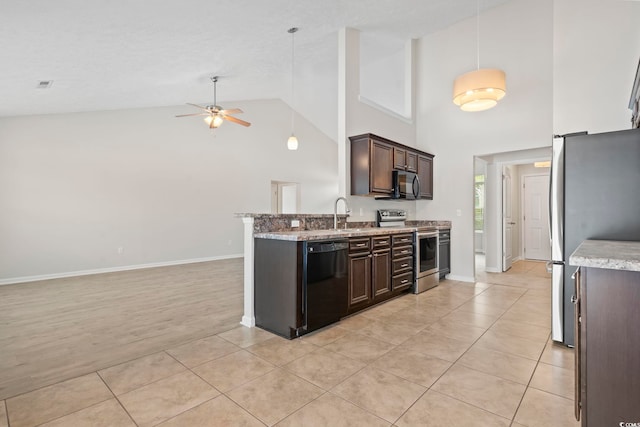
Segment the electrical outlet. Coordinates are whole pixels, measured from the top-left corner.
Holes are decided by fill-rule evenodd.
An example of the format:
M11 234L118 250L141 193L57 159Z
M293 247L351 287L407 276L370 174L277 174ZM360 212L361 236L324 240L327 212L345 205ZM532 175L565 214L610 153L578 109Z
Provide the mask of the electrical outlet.
M300 221L298 220L292 220L291 223L291 227L299 227L300 225Z
M457 209L456 211L456 215L459 217L463 216L462 215L462 211L461 209Z
M362 206L359 210L359 214L361 217L364 216L364 212Z
M124 247L120 246L122 247L118 247L117 249L117 253L120 255L122 255L124 251Z

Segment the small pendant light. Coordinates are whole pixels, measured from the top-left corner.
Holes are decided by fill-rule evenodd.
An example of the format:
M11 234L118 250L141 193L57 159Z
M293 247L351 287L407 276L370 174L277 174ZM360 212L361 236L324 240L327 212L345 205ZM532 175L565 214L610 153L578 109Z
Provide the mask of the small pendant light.
M294 133L294 123L295 111L293 107L295 99L294 84L294 66L295 62L294 53L294 37L295 33L299 30L297 27L291 27L287 32L291 34L292 43L291 68L291 109L292 113L291 120L291 135L287 141L287 148L290 150L298 150L298 140Z
M479 45L480 31L479 18L480 14L479 7L479 0L477 0L477 69L459 76L455 79L453 89L453 102L457 105L464 111L481 111L489 109L498 104L496 103L506 95L506 76L503 70L495 69L480 69L480 60Z

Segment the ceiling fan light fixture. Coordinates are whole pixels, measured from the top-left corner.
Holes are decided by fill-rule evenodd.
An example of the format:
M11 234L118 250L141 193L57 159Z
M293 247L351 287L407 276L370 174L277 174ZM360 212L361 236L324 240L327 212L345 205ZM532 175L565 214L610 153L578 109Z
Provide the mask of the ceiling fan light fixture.
M223 122L223 118L218 114L213 114L208 116L204 119L208 126L212 129L220 127L220 126Z
M203 119L210 129L214 129L220 127L225 120L247 127L248 127L252 124L248 122L237 118L231 114L238 114L243 112L240 108L224 109L221 106L217 105L217 85L218 77L214 75L211 79L214 86L214 100L213 104L204 106L201 105L188 103L188 104L201 110L201 112L197 113L176 115L176 117L199 116L207 116Z

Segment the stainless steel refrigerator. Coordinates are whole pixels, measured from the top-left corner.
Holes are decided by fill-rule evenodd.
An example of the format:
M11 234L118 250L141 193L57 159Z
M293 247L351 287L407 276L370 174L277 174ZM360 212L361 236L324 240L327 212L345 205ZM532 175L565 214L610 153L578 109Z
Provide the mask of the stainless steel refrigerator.
M572 275L576 269L568 265L569 257L583 240L589 239L604 240L640 240L640 128L620 131L596 134L579 133L555 137L553 141L550 198L552 259L550 264L552 272L552 340L570 346L574 346L574 306L572 300L575 290Z

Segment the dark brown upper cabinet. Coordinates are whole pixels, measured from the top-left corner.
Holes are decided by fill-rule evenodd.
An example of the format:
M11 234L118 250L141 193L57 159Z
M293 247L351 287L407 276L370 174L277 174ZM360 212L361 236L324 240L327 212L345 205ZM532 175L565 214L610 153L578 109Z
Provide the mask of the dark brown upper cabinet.
M404 148L394 147L394 169L413 172L417 172L417 167L418 155L416 152L405 149Z
M389 141L371 134L366 134L351 138L351 195L380 195L389 196L392 192L393 148Z
M417 170L418 178L420 182L420 198L422 199L433 200L433 156L429 155L418 155L418 159L417 161L418 165Z
M351 195L389 196L393 193L392 170L399 170L417 173L421 184L420 198L433 200L433 155L398 143L376 135L368 133L361 135L350 137L351 147Z

